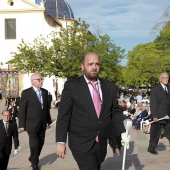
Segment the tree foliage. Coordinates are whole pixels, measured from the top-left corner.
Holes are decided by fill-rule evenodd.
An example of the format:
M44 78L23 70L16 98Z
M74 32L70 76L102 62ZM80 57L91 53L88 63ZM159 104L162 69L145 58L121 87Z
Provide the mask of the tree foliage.
M127 65L127 69L125 73L126 84L134 86L147 85L152 85L158 82L159 81L158 76L161 72L166 72L170 73L170 26L170 22L167 22L166 24L160 32L159 36L152 42L147 44L140 44L136 46L133 50L128 53L128 58L129 60Z
M67 26L67 29L63 28L58 32L52 32L46 39L42 36L36 38L32 44L28 43L23 40L18 46L17 52L12 52L13 59L8 62L13 65L15 69L23 73L38 72L45 76L49 75L49 76L53 75L61 77L65 77L70 78L81 75L82 73L80 66L81 58L83 54L89 51L95 52L100 55L102 67L101 71L100 76L101 77L107 78L111 80L118 81L119 73L121 68L119 64L121 59L125 57L123 55L124 51L113 43L108 35L101 35L97 36L93 35L88 31L89 25L80 19L79 21L70 26Z

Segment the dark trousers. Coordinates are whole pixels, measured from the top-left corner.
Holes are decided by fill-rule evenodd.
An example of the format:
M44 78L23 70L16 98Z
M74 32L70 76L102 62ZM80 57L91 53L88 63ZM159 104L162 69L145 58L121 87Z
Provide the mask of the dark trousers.
M30 155L29 159L33 166L34 165L38 165L39 161L39 157L43 146L44 145L45 135L45 131L42 125L37 132L28 132L29 140L30 151Z
M100 149L99 143L95 142L94 143L94 144L92 148L91 147L90 151L86 152L82 152L74 151L72 149L72 154L78 165L80 170L100 170L101 165L104 160L106 156L107 148L105 149Z
M0 170L7 170L7 168L9 160L9 155L5 155L2 151L2 157L0 159Z
M163 125L156 122L156 123L151 124L150 134L150 138L149 145L148 149L153 150L155 150L158 144L159 139Z
M170 121L168 121L168 123L164 126L164 130L165 134L169 141L170 143Z
M161 124L156 122L156 123L151 124L150 134L150 138L149 145L148 149L153 150L155 150L158 144L160 135L161 135L162 128L164 128L165 133L169 141L170 141L170 123L169 121L165 124Z

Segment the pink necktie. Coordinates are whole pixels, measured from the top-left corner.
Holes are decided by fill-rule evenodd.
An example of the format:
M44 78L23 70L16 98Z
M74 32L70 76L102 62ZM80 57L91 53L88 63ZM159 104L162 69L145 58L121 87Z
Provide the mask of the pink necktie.
M90 83L92 86L93 92L92 90L93 94L93 97L92 95L93 101L93 102L96 112L98 118L99 118L101 109L101 100L100 96L99 89L97 86L98 83L90 82ZM98 135L96 137L96 141L99 142Z
M92 90L93 94L93 102L96 112L98 119L100 114L101 108L101 102L99 90L97 85L98 83L91 82L90 84L91 84L93 88L92 87L93 91Z

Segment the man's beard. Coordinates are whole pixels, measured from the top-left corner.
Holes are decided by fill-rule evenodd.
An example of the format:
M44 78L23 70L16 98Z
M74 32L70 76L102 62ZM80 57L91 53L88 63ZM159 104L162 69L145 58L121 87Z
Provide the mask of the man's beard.
M89 73L85 72L85 77L86 75L87 79L92 81L97 80L98 74L100 73L96 72L93 72L95 71Z

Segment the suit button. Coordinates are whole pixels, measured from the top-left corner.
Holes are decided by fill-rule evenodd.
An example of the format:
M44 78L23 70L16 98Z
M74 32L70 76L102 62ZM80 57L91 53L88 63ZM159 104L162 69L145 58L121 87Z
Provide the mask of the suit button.
M97 134L99 134L99 131L97 131Z
M97 122L100 123L100 121Z

